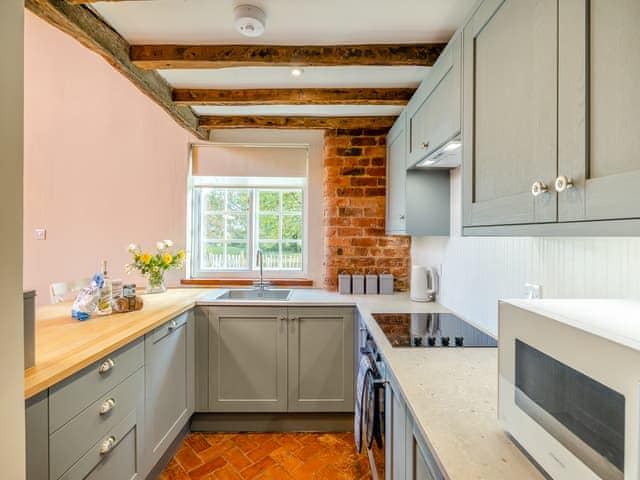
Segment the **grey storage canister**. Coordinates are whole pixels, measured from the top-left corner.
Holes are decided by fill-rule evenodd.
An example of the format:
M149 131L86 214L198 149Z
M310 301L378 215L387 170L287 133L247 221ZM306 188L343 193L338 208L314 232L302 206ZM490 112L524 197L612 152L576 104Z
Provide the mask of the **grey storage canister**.
M355 295L363 295L365 292L365 282L364 275L360 274L354 274L352 277L352 293Z
M23 291L23 300L24 338L24 368L26 369L35 365L35 298L36 294L35 290Z
M345 295L347 294L351 294L351 275L343 272L343 273L339 274L338 279L338 288L339 294Z
M378 294L378 276L375 274L367 274L366 277L366 294L369 295L374 295Z
M394 283L394 275L385 273L379 276L379 293L385 295L392 295L394 290L393 281Z

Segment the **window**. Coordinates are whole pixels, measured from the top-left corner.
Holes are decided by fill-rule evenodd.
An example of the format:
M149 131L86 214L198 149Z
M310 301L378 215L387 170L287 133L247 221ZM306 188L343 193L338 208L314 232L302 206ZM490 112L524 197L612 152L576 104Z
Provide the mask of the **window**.
M302 272L304 263L304 189L300 178L282 178L269 182L262 178L259 186L226 186L232 179L215 178L207 177L200 180L192 189L192 276L205 277L220 272L251 272L257 268L256 258L258 248L263 252L263 265L265 270L275 271ZM244 183L251 181L245 178ZM270 183L276 186L265 185Z

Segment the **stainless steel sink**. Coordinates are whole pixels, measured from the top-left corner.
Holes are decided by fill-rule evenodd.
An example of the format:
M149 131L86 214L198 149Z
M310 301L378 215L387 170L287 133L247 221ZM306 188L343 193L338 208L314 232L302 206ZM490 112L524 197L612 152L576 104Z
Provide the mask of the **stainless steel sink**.
M251 300L260 301L264 300L279 301L287 301L290 297L293 291L289 289L231 289L222 293L216 297L216 300Z

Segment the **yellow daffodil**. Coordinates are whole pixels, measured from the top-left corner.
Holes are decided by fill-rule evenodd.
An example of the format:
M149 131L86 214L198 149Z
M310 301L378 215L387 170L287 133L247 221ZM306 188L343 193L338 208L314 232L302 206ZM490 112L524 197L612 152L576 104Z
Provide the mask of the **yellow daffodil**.
M169 253L167 252L162 255L162 260L164 264L168 265L172 262L173 258L173 256Z
M151 262L152 256L150 253L144 252L140 257L141 262L147 265Z
M185 252L184 250L180 250L177 254L177 257L181 260L185 258Z

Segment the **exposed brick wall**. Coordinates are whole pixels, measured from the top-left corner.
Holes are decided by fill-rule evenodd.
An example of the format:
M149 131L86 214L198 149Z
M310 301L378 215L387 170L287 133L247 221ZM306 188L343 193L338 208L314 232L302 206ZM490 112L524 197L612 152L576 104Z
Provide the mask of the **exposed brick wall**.
M350 273L392 273L395 278L395 290L407 291L410 266L410 237L385 235L386 155L386 129L327 130L324 140L324 216L325 249L323 265L324 269L324 288L337 290L337 275L343 271Z

